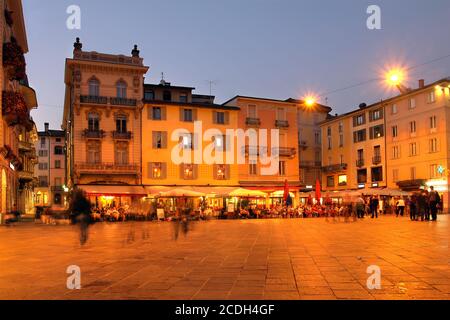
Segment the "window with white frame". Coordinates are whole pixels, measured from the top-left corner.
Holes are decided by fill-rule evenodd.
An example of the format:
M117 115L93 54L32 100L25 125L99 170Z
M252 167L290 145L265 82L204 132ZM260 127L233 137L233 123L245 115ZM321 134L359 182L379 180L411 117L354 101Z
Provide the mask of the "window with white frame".
M393 114L397 114L398 111L396 103L395 105L394 103L391 107L391 113Z
M416 102L415 98L410 98L409 101L409 107L410 109L414 109L416 106Z
M398 136L398 129L397 125L396 125L392 127L392 137L394 137L394 138Z
M430 91L427 95L427 103L434 103L436 101L436 97L434 89L433 91Z
M410 129L410 133L416 133L416 121L411 121L409 124Z
M438 152L438 142L437 138L433 138L429 140L429 145L430 153L433 153Z
M415 142L409 144L409 156L417 156L417 143Z
M436 116L431 116L430 119L430 129L436 129L437 125L437 121Z
M126 98L127 96L127 85L123 80L119 80L116 85L116 89L117 97L120 98Z
M393 146L392 149L392 158L395 159L399 159L400 157L400 151L399 146Z

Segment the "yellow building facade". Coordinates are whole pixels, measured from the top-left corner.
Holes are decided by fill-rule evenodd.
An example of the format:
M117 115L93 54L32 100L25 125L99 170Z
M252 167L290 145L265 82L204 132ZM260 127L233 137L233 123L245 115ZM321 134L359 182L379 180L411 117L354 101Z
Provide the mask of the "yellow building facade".
M239 108L213 104L213 97L192 95L193 88L172 86L163 80L160 85L145 85L144 107L142 117L142 165L143 185L148 186L164 186L179 187L194 186L205 192L211 191L211 187L232 186L238 186L238 168L235 162L227 163L226 159L235 153L236 147L226 138L227 130L237 128ZM186 161L180 162L175 155L187 155ZM236 139L230 136L233 141Z
M66 60L66 66L65 77L66 89L63 124L63 128L66 132L67 187L71 188L78 187L85 189L94 203L99 201L98 196L109 196L110 190L115 189L114 194L124 195L124 199L118 199L130 203L135 195L134 191L120 186L133 186L141 184L141 114L143 107L142 99L143 95L143 77L148 69L143 63L136 46L132 51L132 56L106 54L84 51L78 38L74 48L73 58ZM104 202L110 198L99 199ZM109 186L118 186L110 189Z

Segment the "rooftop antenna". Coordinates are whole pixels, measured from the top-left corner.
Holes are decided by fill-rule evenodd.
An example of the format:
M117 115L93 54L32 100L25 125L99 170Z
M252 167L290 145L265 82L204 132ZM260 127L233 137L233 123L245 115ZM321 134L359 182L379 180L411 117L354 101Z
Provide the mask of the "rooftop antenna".
M218 83L214 80L206 80L209 84L209 94L211 102L212 102L212 86L217 84Z
M328 97L325 97L325 105L328 106Z

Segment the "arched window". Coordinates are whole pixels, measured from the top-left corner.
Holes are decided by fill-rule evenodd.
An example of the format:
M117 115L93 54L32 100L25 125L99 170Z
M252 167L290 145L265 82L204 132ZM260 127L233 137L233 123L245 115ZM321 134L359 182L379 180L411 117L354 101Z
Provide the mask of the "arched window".
M100 94L99 89L100 91L100 85L99 81L95 78L93 78L89 80L89 95L92 96L98 97Z
M91 112L91 113L88 114L88 130L91 131L99 131L99 115L96 113Z
M120 98L126 98L127 96L127 87L126 83L122 80L121 80L116 83L117 92L117 97Z

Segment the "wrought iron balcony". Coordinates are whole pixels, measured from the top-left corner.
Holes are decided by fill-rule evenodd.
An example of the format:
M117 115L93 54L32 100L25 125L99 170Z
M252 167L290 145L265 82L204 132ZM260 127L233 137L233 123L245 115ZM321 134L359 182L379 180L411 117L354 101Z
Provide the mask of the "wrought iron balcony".
M300 161L300 168L321 168L322 165L320 161Z
M288 128L289 126L289 122L286 120L276 120L275 122L275 126L278 128Z
M34 149L34 145L32 143L25 141L19 141L18 146L20 151L24 151L28 152L33 150Z
M276 152L278 152L279 156L282 157L293 157L295 156L297 152L296 148L283 147L280 147L276 148L272 148L272 154Z
M100 139L104 138L105 134L106 133L102 130L95 130L85 129L83 133L83 135L85 138L96 139Z
M356 166L358 167L362 167L366 164L365 163L364 159L360 159L356 160Z
M23 181L28 182L33 181L34 177L34 173L29 171L18 171L18 177L20 181Z
M374 156L372 159L372 163L375 165L377 165L381 163L381 156L377 155L379 156Z
M100 104L107 104L108 99L107 98L107 97L100 96L82 95L80 97L80 101L81 103Z
M327 166L326 166L322 168L324 172L329 172L327 173L343 171L347 169L347 164L345 163L341 163L343 164L335 164Z
M246 146L242 148L242 151L245 156L259 156L261 152L263 153L267 153L267 147L253 146L246 145Z
M140 166L137 164L127 164L105 163L78 163L75 165L75 169L78 174L103 174L112 175L116 174L120 175L129 174L136 175L140 174Z
M115 97L111 97L110 100L110 104L114 105L131 106L135 106L137 105L137 101L136 99L132 99Z
M129 131L125 132L113 131L112 134L113 139L120 140L130 140L132 137L132 133Z
M51 189L52 192L64 192L64 187L62 186L52 186Z
M246 120L246 125L253 126L257 126L261 125L261 120L259 118L255 118L247 117Z

